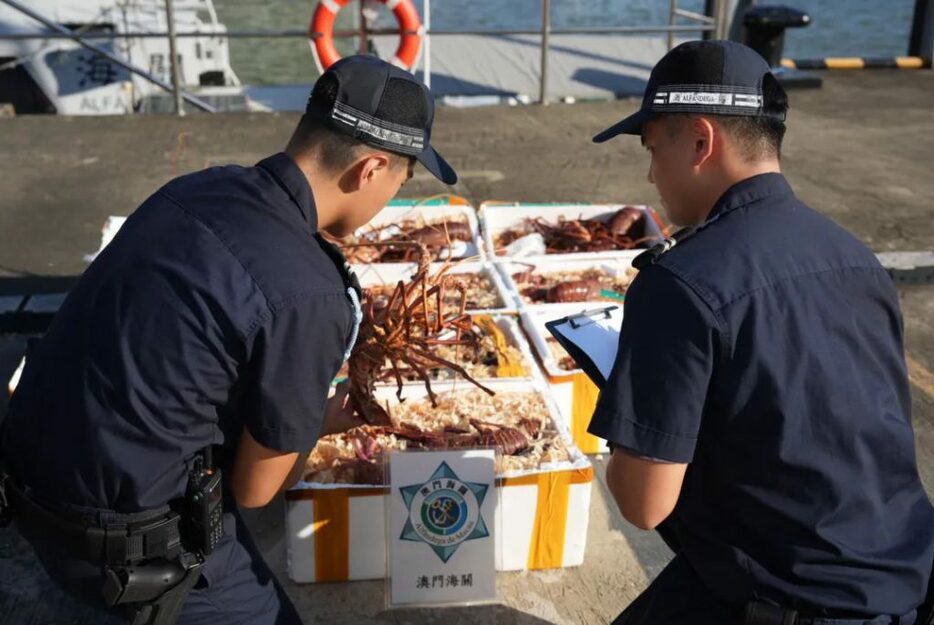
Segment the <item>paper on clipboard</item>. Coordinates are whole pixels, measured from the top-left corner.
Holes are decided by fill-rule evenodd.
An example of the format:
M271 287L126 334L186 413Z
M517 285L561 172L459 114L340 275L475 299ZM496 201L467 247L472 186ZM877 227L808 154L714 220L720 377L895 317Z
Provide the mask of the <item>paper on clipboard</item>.
M545 324L548 329L585 371L593 378L594 367L602 379L593 379L600 387L608 379L616 358L624 311L618 306L610 306L577 314ZM582 356L591 362L581 362Z

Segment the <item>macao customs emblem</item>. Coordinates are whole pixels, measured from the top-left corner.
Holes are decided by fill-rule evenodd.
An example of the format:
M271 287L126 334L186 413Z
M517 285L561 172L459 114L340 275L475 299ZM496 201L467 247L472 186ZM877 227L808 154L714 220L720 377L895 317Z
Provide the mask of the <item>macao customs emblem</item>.
M426 482L399 488L405 503L408 515L400 539L428 544L445 564L464 542L489 537L489 531L481 512L481 507L489 489L489 485L462 481L446 462L442 462Z

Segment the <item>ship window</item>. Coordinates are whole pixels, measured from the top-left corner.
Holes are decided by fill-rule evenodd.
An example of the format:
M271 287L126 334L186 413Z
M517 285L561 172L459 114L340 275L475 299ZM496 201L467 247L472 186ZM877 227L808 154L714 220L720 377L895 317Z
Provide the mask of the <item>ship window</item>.
M115 25L111 23L98 23L94 24L65 22L60 25L70 30L81 32L79 33L89 35L97 33L111 33L115 32Z
M19 64L0 70L0 103L11 103L17 114L55 113L56 109L46 95L34 81L23 65ZM17 59L0 57L0 67Z

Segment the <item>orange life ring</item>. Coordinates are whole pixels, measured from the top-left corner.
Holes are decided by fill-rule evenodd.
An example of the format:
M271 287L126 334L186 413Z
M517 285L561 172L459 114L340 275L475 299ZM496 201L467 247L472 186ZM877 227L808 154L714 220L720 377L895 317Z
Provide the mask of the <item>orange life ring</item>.
M341 58L334 42L333 31L337 13L352 0L321 0L315 8L309 30L309 35L318 69L322 72ZM414 69L420 50L423 30L417 10L411 0L378 0L393 12L399 25L400 43L391 62L410 71Z

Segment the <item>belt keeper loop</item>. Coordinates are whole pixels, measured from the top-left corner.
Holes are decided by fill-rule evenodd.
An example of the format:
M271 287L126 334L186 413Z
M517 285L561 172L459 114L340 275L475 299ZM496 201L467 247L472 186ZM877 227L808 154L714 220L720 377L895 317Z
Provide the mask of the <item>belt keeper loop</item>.
M106 553L106 534L104 530L100 528L91 526L85 529L85 533L88 539L86 544L87 558L92 561L104 560Z
M105 561L110 564L121 565L127 563L127 552L128 540L126 526L122 525L108 526L104 528L105 540Z
M744 625L798 625L798 615L795 610L785 609L765 603L753 601L746 604Z

